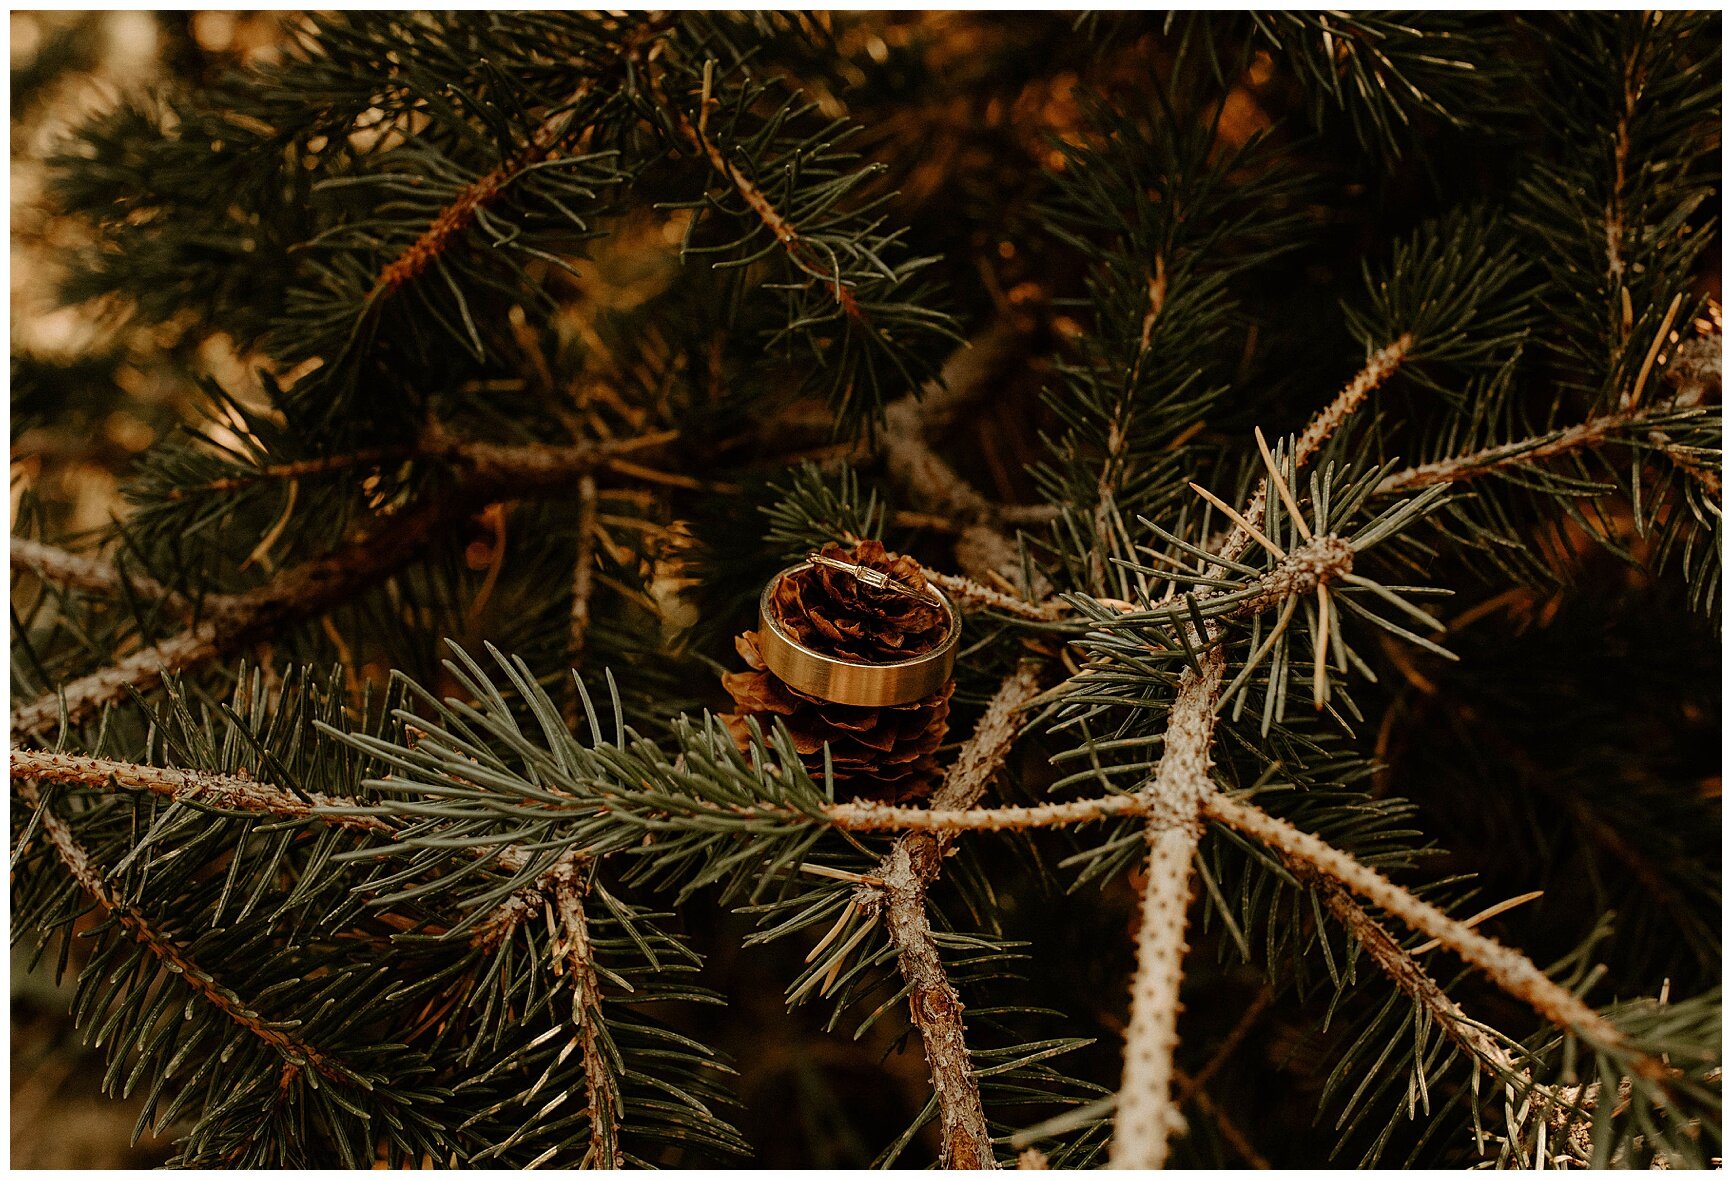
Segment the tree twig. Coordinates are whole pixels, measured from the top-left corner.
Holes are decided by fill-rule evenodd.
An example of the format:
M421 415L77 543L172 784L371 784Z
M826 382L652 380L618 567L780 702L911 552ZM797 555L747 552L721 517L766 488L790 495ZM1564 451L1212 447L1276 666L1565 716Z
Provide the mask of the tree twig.
M23 800L38 812L41 829L61 862L83 890L159 960L165 970L179 977L190 989L240 1027L278 1053L286 1063L285 1079L308 1067L330 1081L342 1083L354 1081L354 1072L339 1060L323 1052L301 1038L266 1021L256 1010L204 969L178 943L162 932L138 909L115 894L74 835L69 824L41 799L35 781L26 778L17 785Z
M858 802L834 804L824 808L825 820L846 831L924 831L946 833L1017 830L1048 827L1066 827L1118 817L1148 816L1154 808L1153 799L1137 792L1071 801L1024 806L955 809L907 807Z
M1201 834L1201 809L1216 793L1209 777L1216 705L1224 670L1224 650L1216 644L1219 622L1204 622L1191 644L1206 653L1202 661L1181 673L1159 764L1149 784L1140 793L1149 795L1154 808L1147 832L1150 846L1122 1080L1109 1159L1114 1167L1160 1168L1166 1161L1170 1136L1182 1127L1182 1118L1173 1100L1172 1083L1186 912L1194 854ZM1413 341L1405 334L1373 355L1326 408L1314 417L1293 445L1292 470L1296 472L1401 365ZM1218 552L1223 560L1233 560L1251 544L1254 530L1242 524L1229 533ZM1261 519L1270 489L1269 475L1260 480L1242 517L1245 522ZM1219 576L1225 568L1211 564L1205 576Z
M180 594L147 575L122 570L112 561L101 557L78 553L34 540L13 536L10 540L10 555L14 566L27 569L42 580L70 588L105 594L120 593L125 587L145 599L166 600L180 608L186 605Z
M1016 739L1026 724L1025 708L1040 694L1040 666L1034 661L1022 661L1004 681L988 704L974 730L947 771L943 781L932 797L933 810L973 808L985 794L993 778L1003 767Z
M1400 985L1430 1006L1444 1027L1470 1037L1470 1046L1494 1061L1500 1051L1493 1042L1472 1040L1472 1024L1434 984L1407 969L1408 954L1347 898L1330 893L1329 884L1353 891L1484 972L1493 982L1555 1024L1572 1029L1591 1043L1635 1061L1637 1073L1660 1079L1672 1076L1664 1065L1634 1049L1619 1029L1549 978L1518 951L1505 947L1419 899L1344 853L1249 804L1224 796L1210 786L1201 799L1201 814L1266 843L1322 888L1324 901ZM955 835L970 830L1013 830L1084 823L1112 817L1170 816L1170 806L1159 796L1144 792L1067 803L985 809L966 806L994 773L1015 736L1009 700L1030 700L1038 688L1031 679L1000 691L1004 706L987 714L948 778L943 806L932 809L841 803L826 808L823 819L849 831L902 830L929 841L935 854ZM246 777L147 766L81 755L14 749L10 771L27 792L33 782L143 790L173 799L287 819L309 819L395 839L397 832L380 818L348 812L342 800L311 793L304 800L276 786ZM582 864L574 853L551 866L525 894L551 888ZM529 854L509 846L497 854L501 867L514 871L529 863ZM512 922L522 921L526 899L508 900ZM936 874L938 855L924 862Z
M876 872L883 882L883 906L889 938L896 949L900 973L908 985L910 1016L920 1034L937 1101L941 1138L941 1165L947 1168L971 1170L996 1167L990 1135L966 1041L962 1001L950 981L937 950L926 909L926 886L938 872L936 842L929 836L901 838Z
M1325 909L1351 933L1357 942L1395 984L1430 1015L1444 1035L1471 1056L1505 1073L1514 1073L1514 1063L1505 1048L1469 1018L1417 961L1380 922L1355 901L1343 886L1330 878L1299 864L1299 877L1317 890Z
M1186 669L1170 714L1162 756L1151 783L1140 792L1153 814L1146 831L1149 850L1138 932L1124 1064L1110 1157L1114 1168L1160 1168L1165 1164L1170 1138L1184 1127L1173 1097L1173 1063L1192 864L1202 831L1200 809L1203 798L1214 790L1209 775L1216 698L1224 669L1224 652L1216 645L1203 658L1201 674Z
M578 498L577 542L572 585L572 600L569 614L568 661L574 667L581 666L589 628L591 611L590 600L593 592L596 549L597 486L593 474L586 474L579 479ZM575 725L578 699L573 681L568 722Z
M1064 603L1054 599L1033 603L981 584L971 578L934 571L926 571L927 581L937 585L960 610L991 610L1030 621L1050 622L1062 616L1067 608Z
M1436 484L1465 482L1508 469L1613 442L1620 432L1639 428L1675 415L1676 411L1667 405L1614 412L1594 417L1569 427L1392 472L1377 483L1376 496L1398 495Z
M314 792L297 795L275 785L246 776L157 767L97 757L18 748L9 752L12 779L101 788L111 783L128 790L149 792L179 802L288 820L315 820L369 834L395 836L395 829L379 817L326 810L343 807L348 801Z
M567 491L575 479L605 466L618 455L667 440L667 433L617 442L561 446L433 443L457 471L457 485L447 497L377 522L371 535L278 574L273 580L257 589L221 598L209 615L182 631L15 709L10 720L14 735L36 735L55 724L64 708L67 724L78 724L105 706L124 699L128 691L154 685L165 676L189 670L238 651L301 620L314 617L378 583L410 564L452 525L490 500L506 495Z
M24 749L10 751L10 772L13 780L149 792L176 802L280 819L313 821L393 841L402 840L402 832L378 816L355 811L355 801L309 791L296 793L244 774L228 774L154 766L90 756ZM556 888L589 865L589 858L576 849L563 854L530 883L514 892L479 921L471 943L491 947L533 916ZM474 847L475 857L492 857L499 869L513 874L532 864L535 854L516 845Z
M1504 946L1418 898L1345 853L1245 802L1217 793L1204 800L1207 816L1263 843L1291 861L1305 865L1384 910L1414 930L1429 935L1551 1023L1570 1030L1595 1047L1622 1058L1633 1071L1661 1082L1673 1074L1663 1063L1636 1048L1620 1029L1549 977L1520 952Z
M1124 454L1130 441L1129 416L1137 383L1149 352L1154 328L1166 301L1168 286L1165 254L1158 254L1147 282L1147 305L1141 324L1137 350L1115 405L1108 431L1105 454L1097 480L1095 505L1092 515L1092 539L1089 558L1090 580L1098 593L1104 589L1107 566L1106 539L1109 535L1114 499L1119 487Z
M415 458L422 453L416 446L401 446L365 448L332 455L265 465L238 475L217 478L198 485L174 488L167 492L166 498L172 502L203 494L235 491L268 480L291 480L380 464L389 461Z
M683 137L706 159L714 170L731 184L741 198L780 244L796 268L827 286L844 313L851 319L864 322L866 316L853 290L817 253L804 239L798 229L775 205L749 176L723 153L700 124L695 124L684 111L664 100L663 104Z
M600 1010L602 997L583 901L587 888L587 860L567 856L549 871L551 890L548 896L559 931L552 958L565 972L572 987L572 1017L583 1058L590 1149L581 1166L608 1169L619 1168L620 1097L616 1078L610 1066Z
M553 157L570 140L588 133L589 128L575 123L580 103L595 88L594 76L587 77L555 115L542 121L518 154L467 185L434 217L425 230L378 274L367 302L372 307L379 296L392 294L425 273L462 233L520 177L533 167Z
M921 1036L938 1105L942 1142L942 1165L948 1168L976 1169L997 1167L990 1134L966 1042L962 1002L949 980L935 944L926 907L926 891L938 876L952 833L909 832L900 838L875 872L883 885L866 889L865 905L883 904L889 938L897 951L899 971L910 988L910 1015ZM995 774L1001 769L1023 723L1023 710L1040 692L1038 665L1025 661L1002 683L933 797L933 807L966 812L982 797Z

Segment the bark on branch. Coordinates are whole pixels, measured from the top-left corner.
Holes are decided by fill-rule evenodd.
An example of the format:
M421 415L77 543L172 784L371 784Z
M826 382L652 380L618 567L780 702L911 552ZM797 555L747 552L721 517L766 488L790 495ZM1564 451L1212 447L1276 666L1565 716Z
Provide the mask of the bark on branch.
M558 925L558 938L554 948L554 963L564 970L572 989L572 1018L584 1068L589 1147L580 1167L611 1169L621 1167L619 1145L621 1102L617 1081L609 1061L609 1052L601 1014L602 993L584 905L587 888L587 859L568 856L549 870L550 900Z
M295 623L316 616L374 586L412 563L446 530L491 500L567 490L583 475L604 468L619 455L668 440L666 433L617 443L577 444L559 447L434 441L433 448L456 472L456 486L448 496L376 523L371 533L324 556L284 570L263 587L217 600L203 618L183 631L15 709L10 722L14 736L37 735L55 725L64 707L67 724L79 724L102 708L125 699L128 691L156 684L166 675L187 671L232 654Z
M112 786L123 790L149 792L176 802L290 821L306 820L395 841L401 839L401 831L377 815L356 812L356 801L309 791L297 793L244 774L227 774L168 767L158 767L100 757L16 748L9 753L11 777L15 780L100 789ZM496 850L494 846L476 846L475 856L492 855L500 869L516 873L533 862L533 854L514 844ZM570 852L549 867L526 892L538 897L562 878L582 855ZM513 908L514 899L508 899L495 916Z
M877 870L883 884L883 906L889 938L897 951L899 971L909 987L910 1017L920 1035L937 1101L941 1138L941 1167L975 1170L996 1167L989 1130L967 1046L962 1001L949 979L936 946L926 908L927 886L938 873L938 853L930 835L900 839Z
M1342 884L1300 864L1298 876L1318 892L1325 909L1342 924L1386 975L1434 1020L1442 1033L1470 1056L1504 1073L1514 1073L1514 1062L1499 1042L1470 1019L1423 967L1380 922L1354 900Z
M247 776L150 766L104 758L16 748L9 754L13 779L100 788L111 783L128 790L149 792L179 802L288 820L308 819L371 834L394 836L395 829L375 816L334 813L322 809L342 807L347 801L316 793L297 794Z
M1173 1052L1177 1043L1177 1021L1192 864L1202 832L1200 809L1204 798L1214 790L1209 774L1215 714L1214 705L1224 669L1224 654L1217 645L1205 655L1201 674L1186 670L1171 712L1163 752L1152 782L1139 793L1152 816L1146 831L1149 852L1138 932L1123 1072L1109 1163L1116 1168L1161 1168L1166 1161L1169 1140L1185 1126L1174 1096Z
M1673 1074L1662 1062L1638 1050L1618 1027L1603 1017L1573 993L1552 980L1522 953L1504 946L1408 892L1349 855L1251 805L1217 793L1204 802L1207 816L1265 844L1292 862L1306 866L1384 910L1410 928L1429 935L1551 1023L1571 1031L1595 1047L1622 1059L1634 1073L1661 1082Z
M1192 864L1202 828L1202 806L1217 795L1209 775L1216 705L1224 673L1224 651L1216 644L1219 622L1206 622L1190 636L1193 648L1207 652L1202 663L1182 672L1160 759L1152 781L1141 791L1150 801L1149 850L1123 1073L1110 1157L1112 1167L1159 1168L1166 1162L1170 1137L1184 1125L1173 1094L1173 1060ZM1294 444L1293 470L1300 468L1403 363L1412 341L1406 333L1374 354L1326 408L1314 417ZM1233 560L1253 542L1251 530L1240 523L1227 535L1218 553ZM1241 520L1261 520L1271 485L1267 477L1259 481ZM1207 576L1220 576L1224 567L1210 566Z
M853 289L805 240L796 226L764 193L760 187L711 140L701 123L695 123L682 111L664 102L683 138L706 159L714 171L726 180L781 246L797 269L826 286L849 319L864 321L866 317Z
M1642 429L1675 416L1677 410L1668 404L1656 407L1644 407L1597 416L1569 427L1392 472L1378 483L1375 494L1382 496L1403 494L1437 484L1466 482L1505 470L1612 443L1624 432Z
M910 1015L921 1036L938 1105L941 1134L941 1165L950 1169L996 1168L990 1133L966 1042L962 1002L949 980L935 944L926 907L927 890L937 878L953 833L910 832L898 840L875 874L883 881L882 892L874 888L867 904L882 904L891 943L897 949L899 970L910 989ZM981 798L996 773L1001 769L1023 723L1023 708L1040 693L1038 666L1025 662L1003 682L933 798L933 807L966 812Z
M191 990L237 1025L280 1055L285 1063L285 1079L306 1068L333 1082L344 1083L355 1080L354 1072L340 1060L324 1053L303 1039L272 1024L196 962L182 946L161 931L136 907L116 895L73 833L69 824L42 800L35 782L27 779L19 783L19 792L24 801L38 812L41 830L64 866L80 887L156 958L166 971L179 977Z
M22 567L44 581L70 588L101 594L117 594L127 589L142 598L153 600L167 600L178 608L186 605L180 594L147 575L122 570L113 562L101 557L72 552L59 547L13 535L10 540L10 555L14 567Z

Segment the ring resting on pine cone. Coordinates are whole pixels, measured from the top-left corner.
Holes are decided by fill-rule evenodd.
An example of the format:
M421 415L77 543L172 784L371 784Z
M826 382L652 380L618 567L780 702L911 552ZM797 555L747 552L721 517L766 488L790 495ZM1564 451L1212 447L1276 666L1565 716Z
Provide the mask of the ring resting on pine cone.
M820 778L826 767L826 749L839 796L907 803L928 796L937 774L936 751L945 734L960 621L954 608L926 579L914 559L886 552L878 541L864 541L851 549L829 544L815 561L794 565L770 580L761 599L759 629L739 635L735 646L750 669L723 676L737 711L723 718L743 748L750 743L750 718L767 731L776 720L784 724L808 772Z
M854 706L891 706L911 703L932 694L950 680L961 628L954 606L934 587L897 578L902 589L881 588L861 578L852 598L841 603L863 609L826 614L824 607L836 604L835 580L855 577L836 565L847 564L825 552L834 565L817 565L809 561L788 568L769 581L759 601L758 647L766 668L789 686L819 700ZM864 561L857 564L883 578L885 572ZM871 557L875 543L866 542L858 548ZM920 576L912 559L900 558L906 563Z

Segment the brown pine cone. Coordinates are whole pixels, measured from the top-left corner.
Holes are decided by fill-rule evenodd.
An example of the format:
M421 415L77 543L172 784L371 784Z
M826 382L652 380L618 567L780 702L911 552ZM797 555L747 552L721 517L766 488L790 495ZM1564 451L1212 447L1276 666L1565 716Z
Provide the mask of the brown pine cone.
M778 620L801 644L820 653L855 662L884 663L913 658L932 650L944 639L945 613L929 600L871 588L852 575L814 565L782 580L771 604ZM835 544L825 545L821 555L880 570L912 590L924 591L927 583L920 565L910 557L887 553L881 542L866 539L851 550Z
M900 705L872 707L837 704L795 690L766 669L755 631L737 637L736 648L751 670L724 674L723 684L735 701L736 712L722 717L743 749L749 742L748 718L756 717L767 732L777 716L783 720L809 773L821 780L824 768L823 746L828 742L838 796L898 804L928 797L937 777L936 751L946 732L952 682L925 698ZM815 566L783 580L770 604L778 623L808 648L843 659L880 663L912 658L935 648L944 639L945 614L937 605L887 591L875 591L847 574ZM908 557L886 553L880 542L866 540L851 550L835 545L826 546L823 554L884 571L914 589L925 589L925 580L918 564Z

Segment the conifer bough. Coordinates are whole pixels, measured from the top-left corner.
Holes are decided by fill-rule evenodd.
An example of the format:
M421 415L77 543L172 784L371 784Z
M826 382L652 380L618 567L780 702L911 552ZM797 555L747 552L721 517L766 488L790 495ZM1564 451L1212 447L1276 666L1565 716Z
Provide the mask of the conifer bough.
M62 359L15 356L15 376L66 395L14 440L22 487L13 554L13 916L28 964L72 981L71 1019L106 1061L104 1085L187 1166L613 1166L718 1164L1018 1166L1702 1166L1719 1159L1718 765L1699 752L1718 705L1701 665L1718 631L1720 310L1703 259L1717 239L1718 17L1683 14L1144 15L387 13L294 19L271 60L119 102L81 124L50 168L54 217L84 247L64 294L243 350L259 381L224 390L170 349L89 362L150 366L200 424L159 438L126 470L112 525L75 536L41 439L89 376ZM773 718L731 718L716 676L768 576L812 550L867 543L910 556L968 619L930 799L891 806L852 781L893 720L854 718L847 772ZM131 407L132 376L97 385L100 408Z

